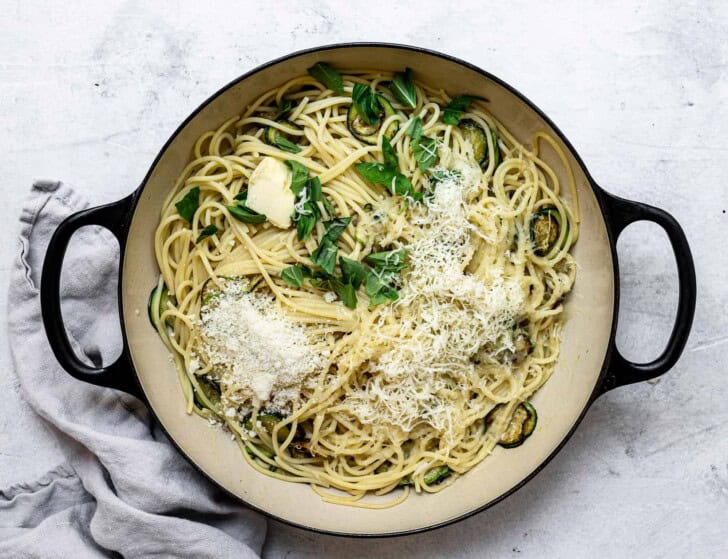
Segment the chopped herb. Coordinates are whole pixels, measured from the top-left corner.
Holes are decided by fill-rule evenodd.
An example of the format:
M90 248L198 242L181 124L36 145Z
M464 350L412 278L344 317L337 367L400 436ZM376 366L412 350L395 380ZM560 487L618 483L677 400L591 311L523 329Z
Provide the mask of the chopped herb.
M314 263L321 268L329 275L333 274L336 263L336 257L338 249L335 243L330 240L325 236L317 248L313 252L311 256Z
M281 273L281 278L290 286L299 288L303 286L304 278L311 278L312 276L310 269L303 265L295 265L283 269Z
M292 177L291 181L290 190L297 196L299 195L305 186L308 179L309 171L304 165L297 161L293 160L285 160L285 164L288 166L292 173Z
M175 206L180 216L189 223L191 223L195 213L199 206L199 201L200 191L199 187L193 187L180 201L175 204Z
M334 245L351 221L352 217L342 217L327 221L324 223L325 229L325 233L322 242L329 241Z
M336 209L334 205L331 201L328 196L323 196L322 199L325 211L328 215L329 219L333 219L336 215Z
M424 173L431 167L436 164L439 158L437 150L437 144L436 140L422 135L419 139L413 141L411 144L413 154L418 163L420 171Z
M358 113L365 122L370 125L375 123L379 120L381 109L374 90L368 85L355 82L352 93L352 101L356 108Z
M234 198L234 200L243 201L243 202L247 201L248 194L248 190L247 189L237 194Z
M404 73L399 73L395 76L390 84L390 88L392 92L405 107L414 108L416 107L417 101L416 89L413 78L411 69L407 68Z
M284 151L295 154L300 152L302 148L279 134L276 134L273 140L275 146Z
M203 240L217 233L219 229L214 225L207 225L201 232L195 242L198 243Z
M406 131L406 134L413 138L413 140L417 140L422 136L423 130L423 124L421 118L418 116L413 119Z
M382 151L385 165L386 165L395 169L399 169L399 164L397 155L389 139L385 135L382 138Z
M457 125L459 121L461 114L469 108L472 102L479 98L471 95L464 95L453 98L445 108L442 114L442 121L448 124Z
M339 279L335 279L331 282L331 286L347 308L355 309L357 305L357 301L356 290L352 284L343 282Z
M267 218L264 214L260 214L241 204L236 204L238 205L226 206L231 215L240 221L246 223L256 224L264 222Z
M383 273L376 270L370 270L366 277L366 282L365 291L370 300L369 306L373 307L388 301L393 301L399 298L398 292L387 283L392 279L392 273Z
M316 222L320 216L319 208L314 202L308 201L303 204L303 211L294 216L294 219L297 223L297 236L299 240L305 241L310 235L314 227Z
M382 270L397 272L401 271L405 266L406 253L405 249L398 249L400 250L395 250L376 253L370 253L364 259L373 266Z
M354 289L358 289L364 281L367 273L364 265L357 261L341 256L339 262L342 273L343 281L352 285Z
M327 64L320 62L308 69L308 73L318 81L330 89L341 95L344 95L343 80L341 75Z
M317 202L322 200L322 188L320 180L318 177L314 177L308 180L307 187L310 201Z
M405 196L409 196L416 200L421 200L421 194L415 191L410 181L398 170L382 163L361 163L354 166L362 175L366 179L375 184L380 184L386 186L393 194Z

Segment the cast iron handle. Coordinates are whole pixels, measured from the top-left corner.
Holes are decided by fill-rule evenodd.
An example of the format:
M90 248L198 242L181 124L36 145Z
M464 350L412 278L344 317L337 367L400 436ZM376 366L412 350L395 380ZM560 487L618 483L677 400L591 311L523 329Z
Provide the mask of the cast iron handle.
M134 379L125 340L121 356L112 364L97 368L88 366L79 359L72 347L63 322L60 303L60 280L63 261L68 244L74 232L81 227L88 225L98 225L104 227L113 233L118 240L123 255L128 225L128 218L134 195L131 195L117 202L86 210L70 215L58 226L49 243L43 266L40 293L42 316L49 343L59 363L69 374L77 379L97 385L119 389L141 398L141 390Z
M696 300L696 284L694 263L686 236L677 221L668 213L652 206L620 198L601 191L606 207L606 218L612 231L614 244L626 226L637 221L651 221L663 228L668 236L676 259L679 287L679 294L676 319L665 349L656 359L647 363L633 363L620 354L613 340L612 355L607 375L602 386L603 393L619 386L647 380L663 374L673 367L682 353L688 338L694 315Z

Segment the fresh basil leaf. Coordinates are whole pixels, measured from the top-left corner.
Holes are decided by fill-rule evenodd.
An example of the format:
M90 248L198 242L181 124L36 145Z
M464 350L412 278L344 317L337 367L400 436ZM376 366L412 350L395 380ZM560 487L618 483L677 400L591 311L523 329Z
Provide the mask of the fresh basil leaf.
M336 263L336 258L338 249L334 242L330 241L325 235L324 237L319 245L313 252L311 256L313 262L328 274L332 276Z
M420 138L412 142L411 145L413 154L418 163L418 166L421 172L425 172L431 167L437 163L439 156L437 149L437 144L436 140L422 135Z
M414 192L413 187L410 181L405 176L400 173L396 173L393 177L389 184L389 188L393 193L397 195L404 196L410 195L416 198L417 193Z
M311 270L307 267L302 265L295 265L283 269L281 273L281 278L289 285L293 287L302 287L304 282L304 278L312 278Z
M264 214L260 214L241 204L230 206L226 206L231 215L240 221L246 223L256 224L264 222L267 218Z
M368 124L373 124L379 121L381 110L379 102L376 97L375 93L369 85L359 83L355 83L352 92L352 101L362 119Z
M400 102L406 107L415 108L417 103L417 98L416 89L413 78L411 69L407 68L404 73L398 73L393 79L390 85L390 89Z
M418 116L413 119L406 131L406 134L413 138L415 140L419 139L422 135L423 131L423 124L421 118Z
M195 213L199 207L200 187L193 187L180 201L175 204L175 206L180 216L189 223L191 223Z
M370 298L370 302L369 306L372 307L391 301L395 301L399 299L399 295L396 290L388 286L384 286L381 290L376 293Z
M387 251L376 253L371 253L366 256L365 259L368 263L379 269L387 271L401 271L405 266L406 253L405 249L399 249L397 250Z
M302 148L279 134L277 134L274 139L274 145L283 151L291 153L299 153Z
M331 282L331 286L335 292L347 308L355 309L357 305L356 289L349 283L343 282L337 278Z
M442 114L442 119L444 123L455 125L459 124L459 119L462 113L468 109L473 101L480 97L469 95L463 95L453 98L445 108Z
M343 80L341 75L327 64L320 62L308 69L308 73L318 81L327 87L340 95L344 95Z
M354 289L358 289L364 281L366 276L366 270L363 264L357 261L341 256L339 259L339 263L342 273L343 281L352 285Z
M314 227L317 220L316 216L312 215L304 215L298 217L297 224L297 238L300 240L305 241L310 235Z
M386 136L382 136L382 151L385 164L395 169L399 169L399 163L397 155L390 141Z
M341 218L337 218L324 222L325 232L322 242L329 240L334 245L351 221L352 217L343 217Z
M309 179L307 185L309 199L314 202L322 201L322 186L319 177L314 177Z
M201 232L195 242L197 245L201 241L217 233L219 229L214 225L207 225Z
M308 179L309 171L304 165L297 161L293 160L285 160L284 163L288 166L292 173L292 177L291 182L290 189L296 197L301 193Z
M237 194L234 198L234 200L243 201L243 202L247 201L248 194L248 190L247 189Z
M355 165L356 170L367 180L375 184L389 185L395 174L395 170L383 163L374 163L368 162L366 163L360 163Z
M323 204L329 219L333 219L337 214L335 205L331 201L328 196L322 196Z

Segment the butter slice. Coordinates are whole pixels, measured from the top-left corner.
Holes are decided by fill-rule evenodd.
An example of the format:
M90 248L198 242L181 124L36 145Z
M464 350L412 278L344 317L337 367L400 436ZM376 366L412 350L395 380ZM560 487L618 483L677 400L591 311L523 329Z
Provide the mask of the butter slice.
M250 178L248 188L247 207L257 212L267 216L267 220L277 227L285 229L291 227L291 216L294 210L295 202L295 196L290 189L291 181L291 172L285 164L276 158L265 156L259 163Z

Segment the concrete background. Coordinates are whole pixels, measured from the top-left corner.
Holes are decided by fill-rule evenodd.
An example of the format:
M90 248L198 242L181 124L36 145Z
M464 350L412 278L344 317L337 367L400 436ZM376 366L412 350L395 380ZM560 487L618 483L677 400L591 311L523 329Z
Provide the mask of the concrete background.
M403 42L443 51L480 65L518 88L554 119L581 154L598 183L615 194L663 207L683 223L696 259L699 295L694 329L682 361L660 381L620 388L598 400L569 444L544 471L518 493L488 511L454 526L414 537L366 541L324 537L272 523L264 554L271 557L365 556L370 557L563 557L567 556L728 557L728 358L728 322L725 239L728 232L728 74L728 5L720 1L686 0L679 2L510 1L497 3L416 1L351 3L330 0L256 3L247 1L173 4L115 0L95 3L15 2L0 0L0 155L3 173L0 183L4 216L0 224L0 305L5 313L9 267L17 250L17 215L33 178L59 178L76 185L94 204L118 199L137 187L160 146L183 118L217 88L256 65L298 49L336 42L360 40ZM644 360L658 355L672 324L677 293L674 262L665 235L655 226L637 223L621 236L619 249L623 294L617 343L628 357ZM35 479L63 459L46 428L23 403L12 369L2 320L0 362L0 486Z

